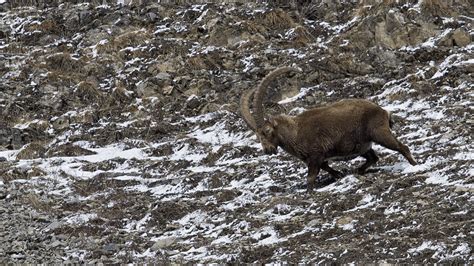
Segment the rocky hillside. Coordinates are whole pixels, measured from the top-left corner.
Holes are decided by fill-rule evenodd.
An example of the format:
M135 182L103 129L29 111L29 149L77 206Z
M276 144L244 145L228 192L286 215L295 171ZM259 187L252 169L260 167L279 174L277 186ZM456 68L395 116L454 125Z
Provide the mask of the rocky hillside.
M176 262L181 263L242 262L437 263L473 263L474 146L473 142L474 14L468 0L441 1L437 0L403 1L322 1L281 6L274 4L206 4L192 5L148 4L140 6L117 6L82 4L62 4L54 8L8 7L4 0L0 5L0 262L53 263L69 262L96 263ZM351 170L364 161L360 158L331 165L347 174L343 179L310 193L306 193L305 164L282 152L271 156L263 155L259 143L239 115L239 97L245 91L255 87L266 74L279 66L295 66L303 69L301 74L282 77L273 83L266 102L268 111L295 114L307 108L347 98L363 98L373 100L397 116L394 132L410 148L419 165L413 167L398 154L379 146L374 147L381 159L369 174L355 175Z

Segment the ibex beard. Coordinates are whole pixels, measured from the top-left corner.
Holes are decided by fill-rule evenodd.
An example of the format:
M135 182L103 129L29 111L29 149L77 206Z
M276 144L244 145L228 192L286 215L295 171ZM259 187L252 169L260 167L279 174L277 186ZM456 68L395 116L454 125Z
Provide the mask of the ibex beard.
M398 152L404 156L410 164L416 165L408 147L400 142L391 132L391 114L373 102L362 99L347 99L323 106L310 109L296 116L292 116L281 114L265 118L263 102L269 84L278 76L291 72L299 72L297 68L281 67L271 72L264 78L256 89L247 91L242 95L240 103L241 113L246 123L256 134L265 154L277 154L279 147L294 156L304 161L308 168L307 179L307 188L310 192L316 185L317 176L322 168L331 175L330 183L342 177L342 173L330 167L327 161L338 160L348 160L361 156L367 160L356 171L360 174L365 173L367 169L378 161L378 157L372 147L373 142L379 144L387 148ZM253 95L252 113L250 107L250 101Z

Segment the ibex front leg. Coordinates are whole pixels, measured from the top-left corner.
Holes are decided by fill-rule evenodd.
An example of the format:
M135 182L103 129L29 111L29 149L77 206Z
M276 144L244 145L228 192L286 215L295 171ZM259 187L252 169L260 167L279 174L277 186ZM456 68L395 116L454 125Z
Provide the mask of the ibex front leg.
M317 177L320 171L320 163L313 162L309 162L308 165L307 185L307 191L310 192L315 188L316 182Z

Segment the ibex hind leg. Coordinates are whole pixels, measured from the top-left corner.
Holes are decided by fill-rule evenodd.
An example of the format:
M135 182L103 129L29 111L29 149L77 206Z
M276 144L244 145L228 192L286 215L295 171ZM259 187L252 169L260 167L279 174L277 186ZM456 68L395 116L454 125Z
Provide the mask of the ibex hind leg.
M341 172L334 169L330 167L327 161L326 161L322 163L321 168L321 169L326 171L327 172L335 179L340 179L344 176Z
M412 166L417 164L415 160L413 158L408 147L407 146L403 144L395 138L389 128L390 127L382 127L374 130L372 137L374 141L375 142L387 148L392 150L397 151L403 155L409 162Z
M358 168L357 171L358 174L364 174L368 168L376 163L379 159L374 150L371 148L365 153L360 156L364 157L366 159L365 163Z

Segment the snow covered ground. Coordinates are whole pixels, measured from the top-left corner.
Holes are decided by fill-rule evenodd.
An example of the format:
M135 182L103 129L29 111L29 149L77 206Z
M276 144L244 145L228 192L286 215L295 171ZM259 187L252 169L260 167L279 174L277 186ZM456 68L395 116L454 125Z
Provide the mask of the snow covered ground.
M421 263L454 262L472 263L472 218L474 183L474 152L471 114L473 103L473 45L447 48L439 44L452 30L441 30L420 44L393 50L405 68L388 75L383 72L357 73L364 64L374 63L361 54L354 70L341 60L334 77L318 68L322 58L336 57L331 50L351 46L347 38L341 47L337 39L341 34L349 33L364 22L357 16L338 23L307 20L308 28L324 30L320 37L303 46L296 45L293 39L298 27L262 29L252 19L272 11L264 6L258 13L249 6L240 10L224 5L204 5L144 12L144 16L112 7L77 5L86 20L101 22L102 28L90 29L79 28L73 33L64 33L47 23L47 12L27 9L3 13L0 20L9 27L3 30L29 49L0 66L3 84L0 105L6 114L3 128L39 137L28 143L0 150L0 198L8 210L2 225L0 253L3 262L145 262L156 261L185 263L260 262L318 263L329 262L417 262ZM298 112L315 105L353 96L371 99L396 115L395 135L408 146L419 164L413 167L399 154L379 146L374 146L381 159L373 171L361 176L349 172L363 161L359 159L333 165L347 174L341 180L310 193L305 192L305 165L285 153L271 156L263 155L256 138L243 122L236 106L242 91L256 85L267 70L280 64L300 66L308 78L299 82L296 94L276 101L287 110ZM232 37L222 41L211 27L220 23L237 26ZM19 47L3 38L0 44L1 56ZM32 40L50 43L44 50ZM30 218L17 215L15 210L28 212ZM161 18L150 22L151 12ZM259 37L271 43L267 49L259 49L267 45ZM28 61L34 72L23 65ZM431 59L420 59L433 52ZM36 246L24 244L32 239ZM40 257L42 251L52 259ZM154 27L138 26L145 22ZM279 82L275 87L285 89Z

